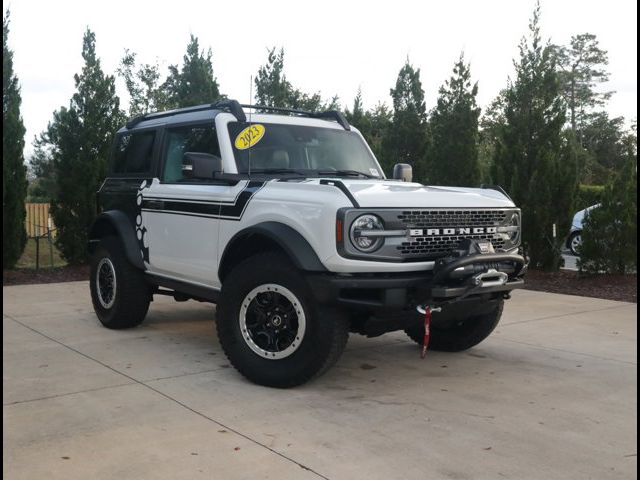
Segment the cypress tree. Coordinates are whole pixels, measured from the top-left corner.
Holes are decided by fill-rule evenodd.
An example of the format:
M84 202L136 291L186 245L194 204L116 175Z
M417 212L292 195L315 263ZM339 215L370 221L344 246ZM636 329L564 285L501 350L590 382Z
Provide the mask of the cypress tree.
M384 141L384 155L382 159L383 167L387 176L391 176L394 163L408 163L412 165L415 181L426 181L426 174L425 155L427 143L427 135L426 130L427 118L424 93L420 79L420 69L415 69L408 60L400 70L395 87L390 90L393 103L393 120Z
M114 134L123 121L123 115L119 108L119 100L115 92L115 81L113 76L105 75L95 51L95 34L88 29L84 33L82 55L85 63L80 74L75 75L76 92L72 97L68 108L64 107L54 113L54 117L43 137L48 142L57 184L56 197L52 203L52 214L58 231L57 244L64 258L72 264L86 261L88 232L96 214L96 193L106 174L107 162Z
M268 55L266 64L260 67L255 78L255 98L256 104L260 105L284 108L298 109L312 112L328 110L338 110L340 107L338 95L334 96L329 101L324 101L319 93L308 94L293 86L287 79L284 73L284 52L282 48L278 51L274 48L268 50Z
M25 200L27 188L26 170L23 155L25 128L20 114L21 98L18 79L13 70L13 53L8 46L9 22L9 10L3 18L3 176L3 269L13 267L19 258L24 248L26 242L25 219Z
M471 77L469 65L465 63L463 53L453 68L453 75L440 89L436 107L432 113L429 124L430 139L427 158L429 167L428 177L430 182L441 185L478 186L481 182L478 158L478 122L480 110L477 106L476 97L478 90L477 83L471 84Z
M179 71L177 64L169 67L169 75L163 87L166 91L168 99L168 107L179 108L215 102L221 98L218 82L213 73L211 48L206 52L200 50L198 38L192 35L183 59L183 65Z
M515 63L516 77L505 92L504 126L500 129L494 164L494 180L507 189L523 212L523 233L533 265L547 269L557 269L560 261L560 238L553 238L553 225L556 224L556 232L568 231L571 207L577 184L576 158L572 148L575 141L563 134L563 127L566 121L565 107L561 96L552 47L541 39L539 26L540 8L538 3L530 25L530 39L523 38L520 44L520 59Z

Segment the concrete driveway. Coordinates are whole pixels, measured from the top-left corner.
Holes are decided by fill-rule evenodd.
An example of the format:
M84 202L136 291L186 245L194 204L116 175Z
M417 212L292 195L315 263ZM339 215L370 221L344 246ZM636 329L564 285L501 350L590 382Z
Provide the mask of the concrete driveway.
M154 301L145 325L129 331L110 331L100 326L91 309L87 282L3 288L3 474L7 479L261 479L395 479L580 479L637 478L637 329L635 304L525 291L516 292L495 335L478 347L461 354L431 353L421 362L417 348L401 332L374 339L352 336L343 358L327 375L298 389L276 390L253 386L228 366L212 329L214 306L192 302L178 304L165 297Z

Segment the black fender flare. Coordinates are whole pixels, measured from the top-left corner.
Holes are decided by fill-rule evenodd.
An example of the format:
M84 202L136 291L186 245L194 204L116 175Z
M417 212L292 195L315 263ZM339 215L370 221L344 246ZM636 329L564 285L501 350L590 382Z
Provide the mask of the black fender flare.
M89 234L89 252L93 253L103 235L115 233L120 239L124 248L126 256L133 266L138 268L144 270L145 268L140 248L132 222L124 212L117 210L110 210L101 213L95 220L90 229Z
M282 223L269 221L257 224L237 232L228 242L220 258L219 267L219 278L222 279L225 273L227 267L225 263L229 259L230 253L238 243L251 237L256 235L266 237L281 248L291 260L296 268L304 271L319 272L326 272L327 270L318 257L313 248L303 236L291 227Z

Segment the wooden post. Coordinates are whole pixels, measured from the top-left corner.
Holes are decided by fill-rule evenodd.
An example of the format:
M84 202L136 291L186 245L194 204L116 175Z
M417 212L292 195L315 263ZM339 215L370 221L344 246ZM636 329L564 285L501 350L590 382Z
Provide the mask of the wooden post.
M35 225L35 230L36 236L35 234L36 246L36 273L39 269L39 242L40 238L39 231L39 225Z

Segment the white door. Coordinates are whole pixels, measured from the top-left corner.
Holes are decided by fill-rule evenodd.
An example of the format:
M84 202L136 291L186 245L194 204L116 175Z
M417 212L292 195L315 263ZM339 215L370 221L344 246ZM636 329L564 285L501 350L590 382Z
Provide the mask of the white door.
M217 136L212 122L208 123L167 128L160 157L162 168L160 177L141 187L138 199L141 212L137 227L139 239L143 245L143 253L149 272L210 287L219 288L220 284L217 273L219 224L221 211L225 205L232 203L239 185L222 184L213 180L191 179L184 177L182 169L183 156L185 152L203 152L220 156Z

